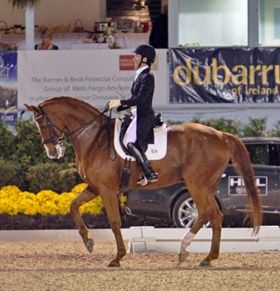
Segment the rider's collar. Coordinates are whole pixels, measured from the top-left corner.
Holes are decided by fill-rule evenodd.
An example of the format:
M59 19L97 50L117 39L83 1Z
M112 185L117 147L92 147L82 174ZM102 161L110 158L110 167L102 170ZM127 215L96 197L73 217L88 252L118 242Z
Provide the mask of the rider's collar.
M138 77L145 69L149 68L149 66L147 65L145 65L136 70L136 74L134 80L135 81Z

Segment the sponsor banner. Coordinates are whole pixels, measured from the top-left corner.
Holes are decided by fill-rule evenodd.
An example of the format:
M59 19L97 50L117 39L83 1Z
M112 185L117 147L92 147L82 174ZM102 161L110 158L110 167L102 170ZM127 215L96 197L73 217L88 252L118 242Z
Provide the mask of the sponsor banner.
M7 123L12 124L16 121L17 117L17 105L18 101L17 90L17 53L8 51L1 51L0 54L0 122L4 122Z
M19 107L22 108L24 103L32 104L36 105L46 99L57 96L70 96L79 98L103 109L108 100L115 99L126 99L131 97L131 87L135 76L134 63L133 59L134 55L130 50L105 50L77 51L18 51L18 68ZM168 84L167 50L161 50L157 52L157 66L152 68L155 78L156 84L154 104L162 104L167 102Z
M0 123L6 123L10 125L13 125L17 120L17 112L1 112L0 115Z
M270 103L280 103L280 48L194 48L179 48L177 49L170 49L170 71L169 75L170 89L170 103Z
M231 195L247 195L246 192L245 184L243 178L239 176L229 176L228 179L228 194ZM258 188L261 195L267 195L268 177L266 176L256 176L255 179L257 188Z

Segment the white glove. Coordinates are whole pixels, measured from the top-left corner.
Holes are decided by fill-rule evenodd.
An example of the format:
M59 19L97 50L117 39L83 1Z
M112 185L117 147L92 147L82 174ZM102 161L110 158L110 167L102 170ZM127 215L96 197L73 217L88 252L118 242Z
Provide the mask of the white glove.
M109 110L111 110L111 109L119 107L121 104L120 100L114 99L116 100L113 100L109 101Z

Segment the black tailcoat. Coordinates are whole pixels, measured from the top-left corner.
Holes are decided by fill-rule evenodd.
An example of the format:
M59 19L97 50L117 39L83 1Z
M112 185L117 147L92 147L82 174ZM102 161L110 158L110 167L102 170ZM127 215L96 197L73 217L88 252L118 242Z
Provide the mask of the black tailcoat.
M137 122L136 137L137 135L136 145L144 151L146 151L148 144L154 143L153 123L154 117L154 111L152 107L152 102L155 84L154 79L154 75L151 73L149 67L148 69L143 70L135 81L132 85L131 92L132 95L130 99L125 100L121 100L121 104L123 108L126 107L137 106Z

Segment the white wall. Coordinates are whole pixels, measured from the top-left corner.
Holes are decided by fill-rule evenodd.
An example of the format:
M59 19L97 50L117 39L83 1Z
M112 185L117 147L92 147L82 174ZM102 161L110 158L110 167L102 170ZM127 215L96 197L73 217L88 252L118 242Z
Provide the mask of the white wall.
M243 0L179 0L179 24L178 41L180 45L198 43L202 46L219 46L242 45L247 45L247 18L248 20L247 11L247 1Z
M54 96L76 96L103 109L107 101L112 99L127 98L131 97L131 86L135 73L134 69L128 70L123 68L121 58L132 54L132 50L114 50L78 50L66 51L60 50L51 52L46 50L38 51L19 51L17 61L18 61L17 74L18 102L19 108L23 108L24 103L38 104L41 101ZM168 81L167 49L159 49L157 52L157 63L152 68L155 79L154 105L160 106L168 104L169 100Z
M64 24L71 24L71 29L73 28L74 24L77 19L81 19L83 22L85 27L91 30L95 21L100 21L105 20L106 14L106 1L102 0L40 0L39 4L35 7L35 25L42 25L50 27L59 25ZM7 22L9 27L15 24L19 24L24 25L25 21L25 13L23 9L13 9L11 4L6 0L0 0L0 20Z

